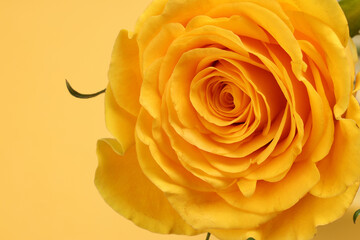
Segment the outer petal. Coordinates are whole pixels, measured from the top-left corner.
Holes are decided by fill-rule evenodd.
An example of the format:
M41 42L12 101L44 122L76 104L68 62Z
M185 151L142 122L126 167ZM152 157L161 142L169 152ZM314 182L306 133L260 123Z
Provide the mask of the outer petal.
M96 172L95 183L99 191L105 200L113 209L139 226L153 232L168 234L169 233L192 235L200 233L184 222L184 221L174 210L170 205L161 191L147 179L138 165L136 153L134 146L127 151L123 157L117 153L118 145L117 141L113 139L103 139L98 141L97 146L97 152L99 161L99 165Z
M136 24L135 29L135 33L138 33L142 27L145 21L146 22L150 17L155 16L161 14L168 0L155 0L150 3L150 4L139 18Z
M229 205L215 193L194 191L190 189L182 187L173 182L159 166L155 162L151 154L149 147L138 138L136 138L137 151L141 168L151 181L164 192L171 205L179 214L187 222L198 229L203 229L219 227L228 229L237 228L245 228L256 227L274 217L277 214L264 214L260 215L255 213L245 212Z
M349 107L346 114L346 117L354 120L359 128L360 125L360 106L358 100L354 97L356 96L351 96Z
M214 229L208 230L220 239L225 240L240 240L247 239L247 237L252 237L258 240L269 240L290 239L307 240L312 238L316 232L316 226L324 225L334 221L341 217L352 202L357 191L359 184L357 183L350 187L343 193L335 197L326 199L315 197L309 194L297 204L293 207L279 214L277 217L255 230L249 229L228 230Z
M300 12L303 12L310 15L315 17L320 20L333 29L344 47L346 46L349 38L349 31L347 21L345 16L340 6L336 0L278 0L282 3L289 4L298 8Z
M296 29L311 39L311 41L316 42L321 46L319 53L323 52L328 69L326 70L331 77L331 80L324 83L329 87L330 91L334 93L336 103L333 109L334 115L337 120L341 119L341 115L345 113L349 103L349 99L352 89L352 82L354 78L354 72L350 62L352 58L350 49L347 49L340 40L332 28L325 24L319 19L317 17L300 12L287 12L293 22ZM300 78L301 73L298 71L294 71L295 75ZM326 51L322 51L322 49L326 49Z
M294 163L290 171L281 181L273 183L268 183L264 181L259 181L256 187L255 193L250 197L243 197L239 191L227 192L223 193L219 192L219 195L223 197L228 203L244 211L248 211L261 214L268 213L279 212L288 209L294 205L306 195L309 190L315 185L319 178L319 174L315 164L310 161L303 161L298 163Z
M112 89L109 84L106 91L105 100L105 113L106 125L109 130L119 143L119 151L121 155L125 153L128 148L135 143L134 136L134 129L136 122L136 118L132 115L119 106L116 101L113 94L114 94Z
M360 130L353 119L342 119L336 123L334 141L333 146L328 156L326 157L318 163L318 168L320 172L320 180L316 186L311 190L311 194L320 197L330 197L335 196L346 190L348 186L352 185L359 180L360 174Z
M127 30L121 30L116 40L112 54L110 66L108 74L109 83L114 92L114 96L118 105L131 114L136 116L140 108L139 99L141 83L142 82L141 77L139 63L139 58L138 47L136 39L136 36L129 38Z
M263 228L264 233L263 236L265 240L292 239L310 239L316 232L316 226L324 225L334 221L341 217L352 202L358 189L359 183L351 186L343 193L335 197L327 199L319 198L309 195L303 199L300 203L287 211L283 212L278 218Z
M139 33L139 40L140 52L144 49L149 42L159 31L163 25L172 22L178 22L186 25L189 20L196 16L202 15L206 15L208 11L219 5L234 2L252 2L270 10L275 13L286 22L290 25L286 16L278 2L275 0L269 0L265 1L261 0L174 0L166 2L166 0L157 0L153 8L151 5L151 10L146 12L144 18L141 18L136 28L137 33ZM161 9L164 8L161 13Z

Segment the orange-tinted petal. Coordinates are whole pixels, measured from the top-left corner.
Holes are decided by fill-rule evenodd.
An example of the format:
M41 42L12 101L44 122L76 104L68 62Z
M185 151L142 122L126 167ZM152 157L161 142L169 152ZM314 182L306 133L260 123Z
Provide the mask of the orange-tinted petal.
M296 0L278 0L282 4L289 4L297 8L299 12L302 12L315 17L322 22L332 28L343 45L345 47L349 38L349 31L346 18L340 6L336 0L300 0L302 1Z
M323 53L328 69L326 71L330 74L331 78L326 80L328 81L323 84L327 84L329 89L334 92L336 103L333 109L334 115L336 119L340 119L342 114L346 111L349 103L349 96L352 90L352 82L354 78L354 74L353 67L350 63L352 59L350 48L345 47L334 30L315 16L297 12L288 12L289 16L292 20L296 29L304 34L313 41L318 43L322 47L318 50L324 49ZM294 71L296 76L300 75L299 71Z

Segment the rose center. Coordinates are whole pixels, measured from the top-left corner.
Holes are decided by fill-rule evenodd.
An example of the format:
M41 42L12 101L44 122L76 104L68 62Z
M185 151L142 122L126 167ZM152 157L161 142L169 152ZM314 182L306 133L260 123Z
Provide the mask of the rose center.
M234 99L231 87L226 83L221 81L214 84L213 84L211 92L211 100L209 104L215 111L221 114L225 114L234 109L235 108Z
M223 77L215 76L208 82L206 94L208 96L206 97L207 101L206 104L211 112L218 117L224 120L231 120L236 118L249 106L250 100L248 96L243 92L239 86L232 81Z

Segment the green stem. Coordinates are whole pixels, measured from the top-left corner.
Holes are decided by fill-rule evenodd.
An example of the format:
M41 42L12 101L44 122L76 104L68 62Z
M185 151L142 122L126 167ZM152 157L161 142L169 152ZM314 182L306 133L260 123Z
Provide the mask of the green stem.
M65 78L66 82L66 85L68 90L71 95L77 98L88 99L88 98L92 98L96 96L105 92L107 90L105 89L104 89L98 92L91 94L84 94L80 93L73 89L67 80Z
M345 14L349 25L350 35L352 37L358 34L359 34L360 26L360 0L341 0L339 3L343 10Z
M206 240L209 240L211 235L210 233L207 233Z

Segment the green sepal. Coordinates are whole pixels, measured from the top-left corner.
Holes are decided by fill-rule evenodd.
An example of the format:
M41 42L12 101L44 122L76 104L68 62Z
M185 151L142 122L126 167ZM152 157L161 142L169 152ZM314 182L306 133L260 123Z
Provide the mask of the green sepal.
M209 240L211 235L212 234L208 232L206 238L206 240Z
M360 0L341 0L339 3L343 10L346 16L349 26L350 36L352 37L358 34L359 34L360 26Z
M100 94L104 93L107 90L105 89L104 89L98 92L91 94L84 94L80 93L73 89L67 80L65 78L66 82L66 86L70 94L75 97L78 98L86 99L95 97Z
M359 209L354 213L353 218L354 225L356 222L356 220L360 213L360 209Z

